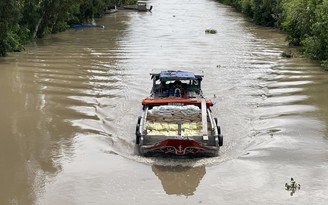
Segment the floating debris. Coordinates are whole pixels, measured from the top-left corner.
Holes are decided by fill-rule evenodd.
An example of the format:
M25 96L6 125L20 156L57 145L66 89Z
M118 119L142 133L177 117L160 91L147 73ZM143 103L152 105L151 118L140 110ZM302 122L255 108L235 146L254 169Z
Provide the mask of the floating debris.
M210 34L215 34L218 32L214 29L207 29L206 28L205 33Z
M293 196L294 193L298 190L300 190L301 185L297 183L296 182L292 177L290 183L291 184L285 183L285 189L288 191L290 191L290 195Z

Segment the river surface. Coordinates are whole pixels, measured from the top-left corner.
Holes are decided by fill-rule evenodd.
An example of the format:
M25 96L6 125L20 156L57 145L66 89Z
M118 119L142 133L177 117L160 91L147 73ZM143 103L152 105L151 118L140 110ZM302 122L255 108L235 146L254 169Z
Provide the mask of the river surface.
M285 59L280 54L287 49L284 35L276 30L254 26L230 8L210 0L152 0L153 13L120 12L98 19L97 23L105 25L105 29L70 30L38 41L27 47L26 51L12 54L0 60L0 130L0 204L47 204L51 205L64 204L74 205L89 204L207 204L328 204L328 73L322 71L318 63L299 58ZM219 157L190 159L162 158L146 158L138 156L135 151L135 123L141 112L141 99L149 95L151 84L149 73L163 69L175 69L188 70L206 75L203 81L203 92L215 102L213 113L218 117L224 137L224 143ZM289 183L292 176L302 186L294 193L285 190L285 183ZM217 29L217 34L204 34L207 28Z

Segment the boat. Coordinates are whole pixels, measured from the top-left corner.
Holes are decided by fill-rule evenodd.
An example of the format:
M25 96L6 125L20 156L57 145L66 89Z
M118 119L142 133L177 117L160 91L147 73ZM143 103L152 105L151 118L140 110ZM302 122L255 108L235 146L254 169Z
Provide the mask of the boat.
M146 12L147 11L151 12L153 7L152 5L148 6L149 2L145 1L136 1L138 2L134 5L124 5L123 7L124 9L133 10Z
M201 88L201 83L203 79L203 75L195 74L189 71L171 70L166 70L154 73L150 73L153 84L151 91L150 96L142 100L142 113L138 118L136 126L136 145L141 156L152 156L158 154L183 156L188 155L219 156L219 149L223 144L223 136L219 125L218 124L218 119L213 116L211 109L213 105L212 100L204 98Z
M73 29L77 29L76 30L80 29L89 28L105 28L105 27L104 25L96 24L72 24L69 26Z

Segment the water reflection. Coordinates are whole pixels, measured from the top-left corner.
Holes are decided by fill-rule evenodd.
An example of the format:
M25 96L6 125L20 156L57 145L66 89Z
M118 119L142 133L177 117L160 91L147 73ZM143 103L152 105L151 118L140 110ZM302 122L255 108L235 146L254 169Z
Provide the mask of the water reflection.
M153 165L152 170L159 179L160 180L164 190L168 195L183 195L188 196L193 195L206 172L205 166L195 167L186 167L178 166L174 167L166 166Z

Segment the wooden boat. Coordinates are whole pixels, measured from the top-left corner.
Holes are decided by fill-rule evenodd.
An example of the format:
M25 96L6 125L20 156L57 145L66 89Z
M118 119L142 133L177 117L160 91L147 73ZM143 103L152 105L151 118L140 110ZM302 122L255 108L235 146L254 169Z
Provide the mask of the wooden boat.
M223 145L223 138L217 118L213 117L211 110L212 101L204 98L201 88L202 75L197 75L191 72L185 71L176 71L168 70L150 74L153 81L153 85L150 97L146 98L142 100L142 115L138 117L136 128L136 144L141 155L146 156L152 155L158 153L180 155L196 155L217 156L219 153L219 147Z
M152 5L148 6L148 2L146 1L136 1L138 2L134 5L124 5L123 8L126 9L131 10L142 11L146 12L147 11L151 12L152 8L153 8Z

